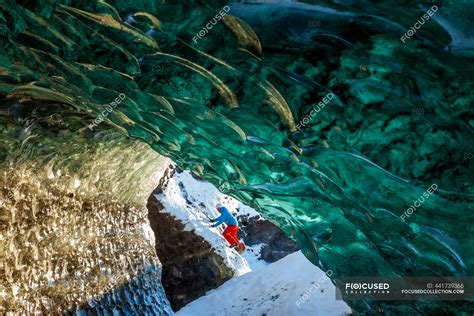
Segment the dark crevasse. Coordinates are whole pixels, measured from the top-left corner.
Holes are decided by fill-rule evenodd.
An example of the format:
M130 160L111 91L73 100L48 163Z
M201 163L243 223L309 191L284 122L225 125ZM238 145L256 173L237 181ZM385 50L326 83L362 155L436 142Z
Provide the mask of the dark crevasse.
M175 1L171 2L129 1L0 1L0 81L0 164L14 176L1 179L4 189L13 186L8 181L27 176L17 170L46 170L33 174L39 180L64 168L79 178L92 196L98 189L118 195L118 200L143 205L147 195L131 200L128 188L134 192L144 183L152 189L148 176L157 165L145 144L194 174L215 184L220 190L250 205L298 241L307 257L323 269L335 271L331 278L346 276L472 276L473 251L472 122L472 32L468 23L474 7L468 2L437 2L438 11L412 38L402 41L401 36L434 4L425 2L399 1L304 1L230 2L228 15L215 24L216 14L228 4L224 1ZM354 311L394 311L407 314L474 312L469 302L385 302L349 301ZM99 165L90 164L89 148L97 148ZM423 198L422 206L403 218L406 209ZM120 160L132 170L142 170L125 176ZM80 171L94 169L106 174L98 180L94 174ZM437 191L424 198L427 189L435 185ZM100 153L108 153L112 164Z

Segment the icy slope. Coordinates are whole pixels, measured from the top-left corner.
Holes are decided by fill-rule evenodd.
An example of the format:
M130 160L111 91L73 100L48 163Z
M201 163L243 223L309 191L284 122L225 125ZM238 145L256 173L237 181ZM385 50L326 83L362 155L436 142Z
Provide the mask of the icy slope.
M221 203L228 207L231 211L239 215L243 215L260 216L257 212L251 208L228 196L221 193L218 189L208 182L198 180L192 177L188 171L180 173L175 173L162 193L154 196L164 205L166 211L178 219L185 224L185 229L189 230L193 230L208 241L225 260L227 265L234 270L236 275L241 275L251 271L259 269L267 265L263 260L258 260L260 253L260 244L253 247L248 247L246 252L241 256L234 250L228 247L218 228L209 227L209 222L207 216L213 217L217 217L218 213L214 208L217 203Z
M222 203L239 215L259 216L255 210L220 192L210 183L193 178L188 171L180 173L175 173L168 183L162 194L155 195L168 212L183 222L187 230L193 230L198 234L206 239L226 261L228 265L236 272L236 277L228 281L218 288L209 292L204 296L183 307L176 315L204 315L319 315L343 315L350 312L350 308L342 301L335 301L335 287L325 275L323 271L309 262L300 251L296 252L274 263L270 264L258 259L261 245L249 247L241 257L232 249L228 248L218 229L209 227L206 215L213 217L218 215L214 208L217 203Z
M177 312L178 316L243 315L309 315L315 316L346 315L352 311L344 301L335 301L335 288L323 271L309 262L300 251L298 251L256 272L253 272L231 279L215 290L209 292L204 296L190 303Z

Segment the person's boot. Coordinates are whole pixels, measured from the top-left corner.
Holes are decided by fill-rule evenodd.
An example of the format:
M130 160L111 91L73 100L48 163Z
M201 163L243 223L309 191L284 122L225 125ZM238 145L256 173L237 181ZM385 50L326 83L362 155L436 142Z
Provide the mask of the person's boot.
M236 251L240 254L242 254L245 250L246 248L244 243L240 242L237 244Z

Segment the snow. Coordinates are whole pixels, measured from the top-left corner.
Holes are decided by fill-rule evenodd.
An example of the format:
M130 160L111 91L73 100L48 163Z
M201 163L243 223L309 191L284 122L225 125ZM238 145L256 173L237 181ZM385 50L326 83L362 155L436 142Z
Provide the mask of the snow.
M255 210L222 193L210 183L193 178L189 172L175 173L162 193L154 196L164 205L165 210L185 224L185 229L196 233L206 239L224 259L227 265L235 271L234 278L187 305L176 313L180 316L220 315L313 315L347 315L352 311L344 301L335 301L335 287L323 271L308 261L300 251L293 253L271 264L259 259L263 244L247 247L246 251L240 256L235 250L228 247L227 243L217 228L212 228L207 217L216 217L220 214L215 209L216 204L221 203L236 215L260 216Z
M211 228L207 216L214 218L220 216L215 207L216 204L221 203L231 211L239 215L260 216L255 210L241 203L237 200L222 193L209 182L197 180L187 171L180 173L175 173L168 183L163 193L154 195L163 205L166 211L181 221L185 226L186 230L192 231L206 239L214 248L218 254L224 258L226 265L233 269L236 275L240 275L262 268L268 264L262 260L259 260L261 244L252 247L248 247L246 252L241 256L233 249L229 248L227 243L221 235L219 228Z
M349 306L343 301L336 301L335 287L323 271L309 262L300 251L287 256L282 259L263 268L257 272L253 272L231 279L218 288L209 292L204 296L190 303L177 312L177 316L197 316L204 315L208 316L243 315L309 315L316 316L347 315L351 313Z
M261 259L258 258L260 258L261 250L264 245L265 244L259 244L251 246L246 246L246 248L245 252L240 255L242 257L246 260L250 268L250 270L254 272L259 270L269 265L269 263Z
M209 210L209 213L217 217L219 215L215 207L216 204L220 203L227 207L230 210L234 211L239 215L245 215L261 217L259 213L252 208L231 197L221 193L215 186L208 182L195 179L188 170L181 173L175 173L172 179L176 182L182 182L186 192L189 201L198 204L202 203L205 209Z

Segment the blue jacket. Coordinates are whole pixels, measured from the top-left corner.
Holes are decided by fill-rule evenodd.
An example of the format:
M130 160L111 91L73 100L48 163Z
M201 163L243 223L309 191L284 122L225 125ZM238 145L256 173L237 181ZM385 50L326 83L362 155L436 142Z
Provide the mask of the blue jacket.
M232 225L236 226L239 224L238 223L234 216L229 212L227 208L223 207L219 210L221 211L221 215L217 218L216 219L212 219L211 221L215 221L217 222L213 224L212 227L216 227L224 223L228 225Z

